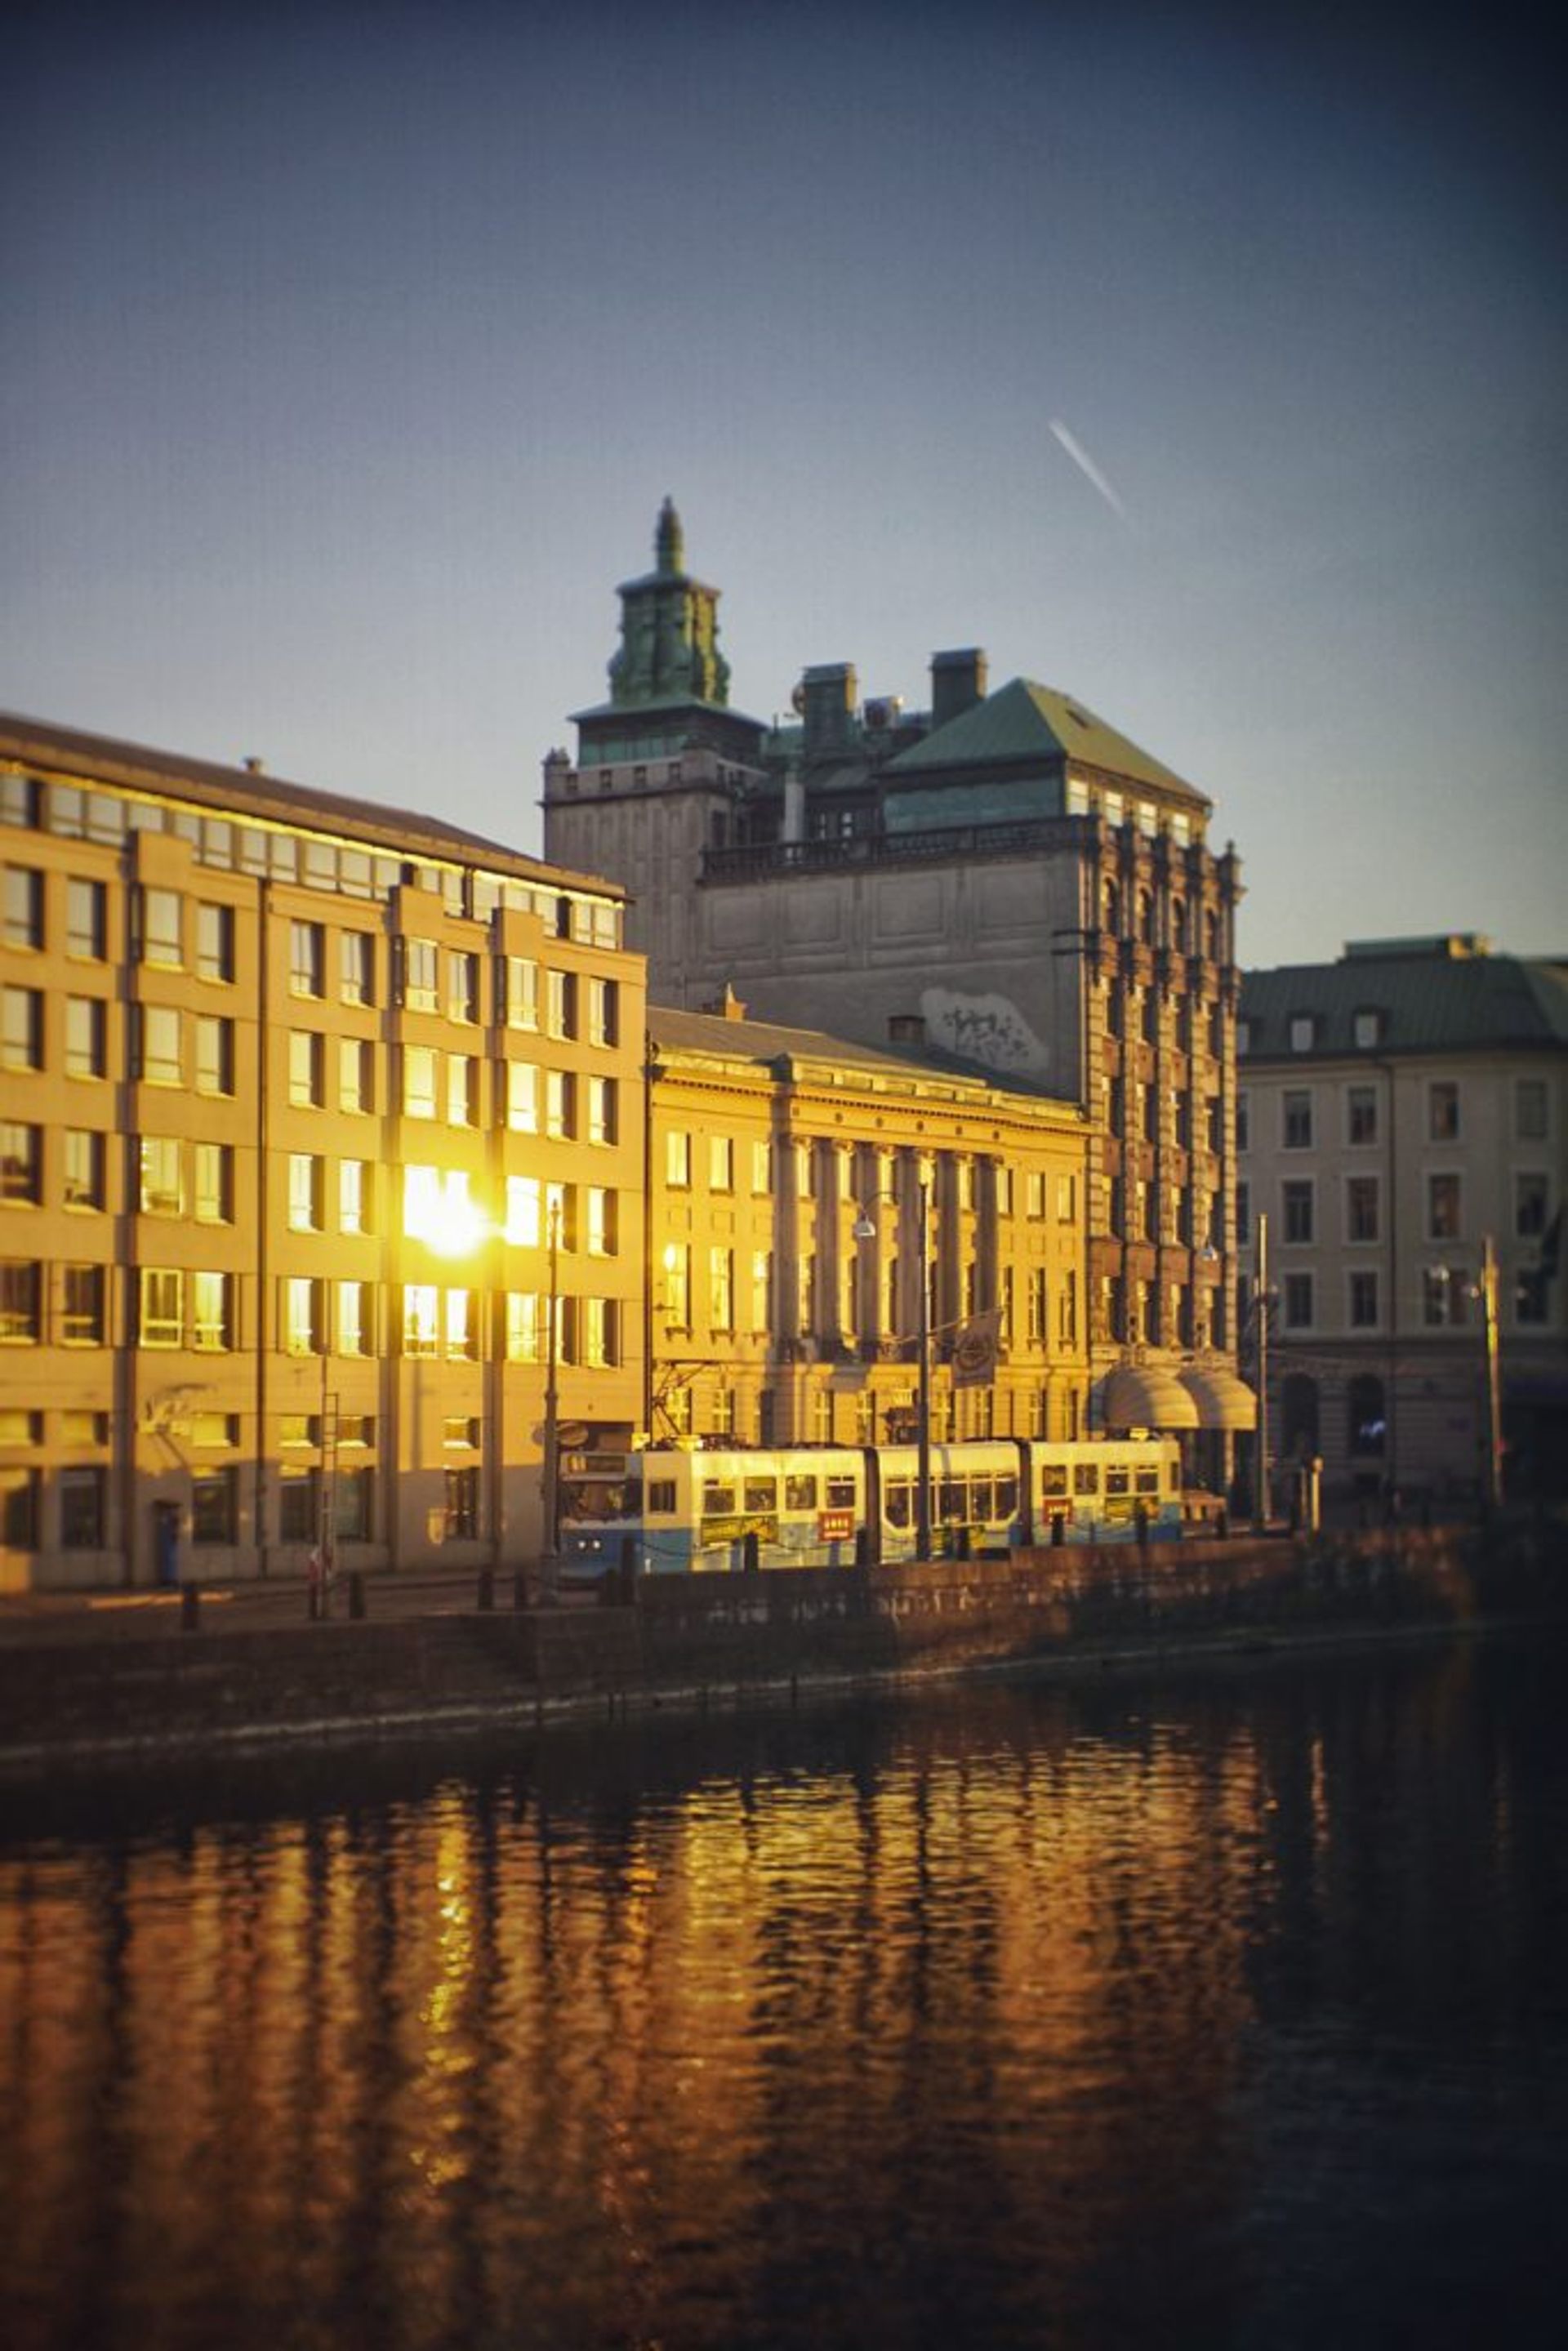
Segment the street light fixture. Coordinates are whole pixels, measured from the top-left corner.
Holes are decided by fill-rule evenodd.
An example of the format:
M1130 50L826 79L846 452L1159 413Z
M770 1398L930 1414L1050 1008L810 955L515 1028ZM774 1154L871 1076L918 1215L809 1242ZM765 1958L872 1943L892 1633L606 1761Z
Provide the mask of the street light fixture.
M931 1448L929 1187L923 1176L917 1193L918 1309L916 1332L917 1353L917 1388L916 1409L917 1469L915 1523L915 1557L924 1562L931 1557ZM876 1202L862 1205L852 1232L857 1242L876 1238L878 1228L869 1209ZM875 1200L893 1199L893 1195L877 1195Z

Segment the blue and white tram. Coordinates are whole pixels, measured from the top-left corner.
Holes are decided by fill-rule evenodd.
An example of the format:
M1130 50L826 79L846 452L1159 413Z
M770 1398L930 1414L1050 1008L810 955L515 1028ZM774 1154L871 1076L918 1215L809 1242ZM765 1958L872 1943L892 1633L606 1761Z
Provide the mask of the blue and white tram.
M560 1485L559 1571L566 1584L591 1583L631 1560L641 1573L730 1573L754 1559L761 1569L852 1566L864 1558L893 1565L916 1557L918 1447L904 1446L768 1450L674 1447L567 1458ZM931 1549L936 1555L1002 1556L1021 1544L1132 1541L1143 1521L1154 1540L1179 1537L1183 1521L1178 1447L1168 1438L1073 1443L999 1439L931 1445Z

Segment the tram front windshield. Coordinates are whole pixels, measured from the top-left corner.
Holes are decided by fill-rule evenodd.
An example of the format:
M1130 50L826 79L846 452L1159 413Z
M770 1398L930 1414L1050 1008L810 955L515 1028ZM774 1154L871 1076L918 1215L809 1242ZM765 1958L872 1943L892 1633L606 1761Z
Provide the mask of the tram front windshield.
M643 1507L643 1488L641 1477L634 1474L618 1478L597 1478L570 1477L562 1479L559 1499L560 1517L563 1524L601 1524L641 1520Z

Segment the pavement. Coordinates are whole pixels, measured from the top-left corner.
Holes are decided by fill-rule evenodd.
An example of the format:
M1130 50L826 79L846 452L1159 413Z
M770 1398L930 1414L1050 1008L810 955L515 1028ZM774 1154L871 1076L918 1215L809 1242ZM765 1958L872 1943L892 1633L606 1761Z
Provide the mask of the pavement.
M289 1576L226 1583L195 1583L168 1589L103 1590L0 1594L0 1646L162 1637L184 1627L192 1592L197 1629L246 1631L292 1630L313 1620L306 1578ZM438 1614L474 1614L480 1608L481 1573L474 1568L365 1573L360 1579L367 1621L389 1621ZM349 1621L351 1614L350 1579L340 1574L328 1599L327 1621ZM493 1576L493 1611L509 1613L514 1607L514 1570L503 1569ZM592 1604L594 1594L561 1593L560 1605Z

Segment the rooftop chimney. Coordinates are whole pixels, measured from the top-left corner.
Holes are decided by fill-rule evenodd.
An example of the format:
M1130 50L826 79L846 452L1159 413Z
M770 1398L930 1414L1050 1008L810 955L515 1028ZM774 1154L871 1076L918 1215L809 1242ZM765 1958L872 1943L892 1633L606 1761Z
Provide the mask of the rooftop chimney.
M803 721L805 757L808 762L850 753L854 747L853 715L858 688L856 673L852 664L836 664L808 668L803 674L797 705Z
M985 698L987 691L988 667L986 653L977 647L936 653L931 660L932 721L934 731Z

